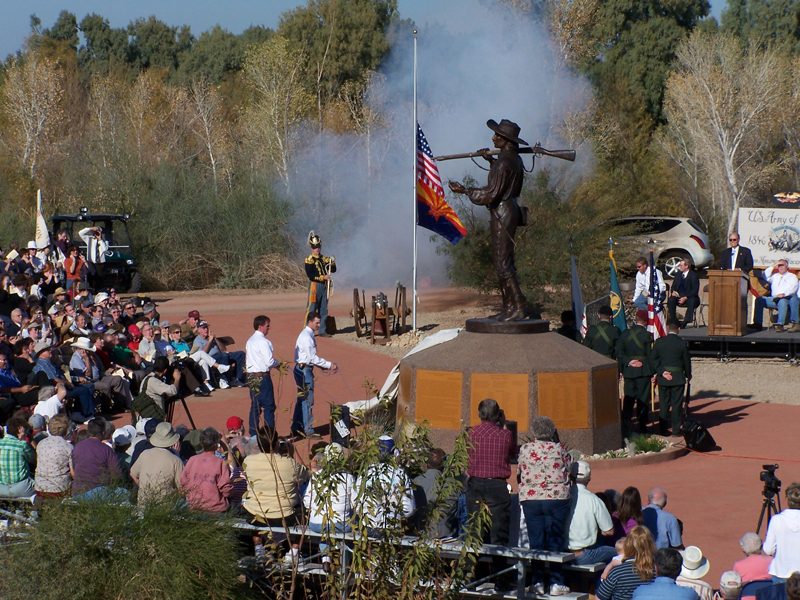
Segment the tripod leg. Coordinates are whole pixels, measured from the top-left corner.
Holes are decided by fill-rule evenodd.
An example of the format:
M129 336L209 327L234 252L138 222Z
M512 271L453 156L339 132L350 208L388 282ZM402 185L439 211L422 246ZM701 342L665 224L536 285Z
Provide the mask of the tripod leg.
M767 510L769 500L765 498L762 503L762 506L761 510L756 531L757 535L760 531L760 528L762 524L764 517L765 513ZM770 518L768 514L768 520Z

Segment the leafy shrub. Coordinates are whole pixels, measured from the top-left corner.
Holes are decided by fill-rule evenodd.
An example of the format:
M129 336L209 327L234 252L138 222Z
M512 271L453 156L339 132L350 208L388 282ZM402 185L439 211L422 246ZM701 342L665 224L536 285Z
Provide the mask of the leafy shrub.
M69 598L76 600L137 600L150 599L179 600L245 598L251 593L237 579L238 542L226 520L195 514L176 506L175 498L152 506L141 516L131 504L81 503L71 505L56 503L45 507L39 524L30 531L29 542L0 548L0 596L5 600L36 598L43 600Z
M642 434L636 434L630 438L629 438L635 448L637 453L654 452L661 452L666 446L666 442L659 438L653 436Z

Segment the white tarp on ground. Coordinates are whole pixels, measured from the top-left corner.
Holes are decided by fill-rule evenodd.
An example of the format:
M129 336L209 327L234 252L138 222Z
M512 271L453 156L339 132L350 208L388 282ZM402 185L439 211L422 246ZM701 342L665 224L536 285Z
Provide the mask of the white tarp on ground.
M354 401L345 403L351 412L358 411L368 411L374 408L382 401L389 403L393 402L397 399L399 386L399 369L400 365L399 361L388 376L379 393L379 397L374 397L369 400L363 401ZM456 337L462 328L441 330L424 338L420 343L404 356L404 358L409 356L415 353L452 340Z

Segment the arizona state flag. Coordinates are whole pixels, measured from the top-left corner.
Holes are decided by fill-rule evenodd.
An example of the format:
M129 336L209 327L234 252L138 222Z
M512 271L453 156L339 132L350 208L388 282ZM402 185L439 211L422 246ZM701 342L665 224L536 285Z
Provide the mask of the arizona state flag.
M449 240L452 244L456 244L467 232L457 215L445 200L444 192L438 170L428 143L418 123L417 124L417 224L434 232Z
M613 254L613 250L609 250L610 264L610 292L611 306L613 317L613 323L622 331L627 330L627 324L618 280L615 260Z

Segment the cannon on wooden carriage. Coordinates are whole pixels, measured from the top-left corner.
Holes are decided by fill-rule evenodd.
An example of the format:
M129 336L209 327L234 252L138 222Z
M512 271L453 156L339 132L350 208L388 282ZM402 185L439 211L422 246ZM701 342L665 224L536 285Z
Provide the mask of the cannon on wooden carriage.
M391 334L400 335L406 332L406 319L412 313L407 304L405 286L398 285L395 290L394 306L389 306L387 296L381 292L372 297L371 311L368 313L365 300L365 291L361 289L361 295L356 287L353 292L353 308L349 314L354 318L356 337L369 336L372 343L383 344L391 340ZM367 317L371 313L371 322Z

